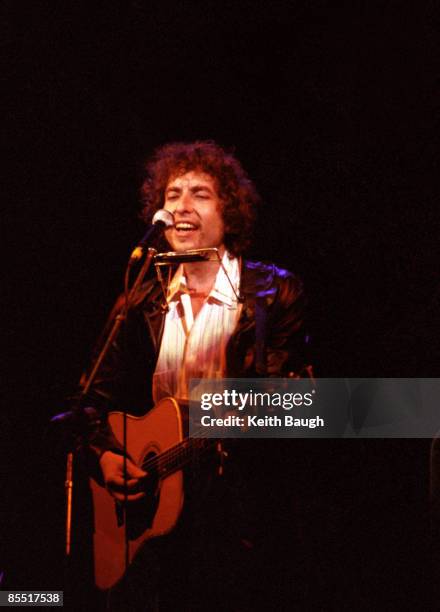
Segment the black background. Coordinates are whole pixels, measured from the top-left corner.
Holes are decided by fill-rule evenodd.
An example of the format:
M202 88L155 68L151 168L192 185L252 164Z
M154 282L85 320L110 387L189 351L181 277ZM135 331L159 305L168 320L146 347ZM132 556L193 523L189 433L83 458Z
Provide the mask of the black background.
M263 199L252 257L274 261L302 275L310 301L310 325L318 374L334 376L436 376L439 362L438 306L439 216L433 187L438 139L434 132L435 44L435 3L229 2L208 3L117 1L101 2L4 2L1 26L4 136L4 255L6 400L2 415L4 488L3 588L53 588L62 585L63 459L47 432L48 417L66 408L66 396L72 391L121 284L127 255L144 230L137 216L143 162L156 146L172 140L213 139L233 149L256 183ZM424 528L426 521L429 441L363 441L315 442L314 450L333 482L310 472L309 493L326 500L325 514L356 517L354 529L370 567L367 581L407 571L406 561L416 558L419 571L424 567ZM389 598L403 597L396 586ZM324 507L315 509L318 525ZM325 496L335 487L333 502ZM362 490L362 503L354 500Z

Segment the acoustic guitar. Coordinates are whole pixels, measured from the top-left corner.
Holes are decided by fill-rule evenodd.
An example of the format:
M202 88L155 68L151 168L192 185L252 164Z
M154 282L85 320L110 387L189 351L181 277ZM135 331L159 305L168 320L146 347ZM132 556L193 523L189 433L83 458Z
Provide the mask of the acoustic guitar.
M178 403L172 398L163 399L143 417L127 416L127 450L131 459L149 474L145 483L146 496L141 500L127 504L126 508L112 497L107 490L95 481L91 480L94 509L94 553L95 583L99 589L108 589L120 580L142 544L147 540L169 533L175 526L181 513L184 501L183 477L182 468L196 456L210 449L220 448L218 440L185 437L184 419ZM120 412L111 412L109 416L109 423L118 442L123 443L123 425L124 415Z

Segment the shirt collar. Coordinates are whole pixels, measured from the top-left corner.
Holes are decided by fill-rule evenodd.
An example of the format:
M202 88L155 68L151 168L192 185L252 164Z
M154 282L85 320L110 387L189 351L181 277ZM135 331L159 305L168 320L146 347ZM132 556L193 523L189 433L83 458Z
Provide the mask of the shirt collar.
M240 277L240 269L239 260L225 251L222 260L222 266L219 268L213 288L208 297L212 298L225 304L230 307L237 303L237 299L236 294L238 294ZM179 298L182 293L188 293L187 288L187 284L183 269L182 263L177 270L168 288L167 299L168 303Z

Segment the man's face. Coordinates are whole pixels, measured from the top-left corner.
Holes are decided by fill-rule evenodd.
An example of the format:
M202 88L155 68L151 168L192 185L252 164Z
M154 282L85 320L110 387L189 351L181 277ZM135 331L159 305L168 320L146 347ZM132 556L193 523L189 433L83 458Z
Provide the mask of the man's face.
M201 171L194 170L170 179L165 190L165 197L164 208L174 214L175 226L165 231L166 238L174 251L182 251L192 249L218 247L221 257L224 251L224 224L221 211L221 203L219 198L215 179L209 175Z

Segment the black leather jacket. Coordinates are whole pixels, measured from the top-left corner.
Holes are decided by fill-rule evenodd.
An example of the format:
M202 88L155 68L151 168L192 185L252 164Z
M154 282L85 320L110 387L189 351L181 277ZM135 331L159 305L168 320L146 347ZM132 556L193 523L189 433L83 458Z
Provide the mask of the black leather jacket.
M289 272L272 265L243 261L241 273L240 293L243 300L243 306L239 321L226 349L227 377L243 378L250 377L293 377L302 375L307 364L303 317L305 302L301 280ZM164 299L161 287L157 279L146 282L140 302L131 309L127 317L126 328L114 342L87 398L87 405L96 409L98 417L93 420L88 443L95 456L100 456L106 449L120 452L120 448L107 428L105 414L111 410L124 410L132 414L142 415L152 407L151 384L162 336L165 319ZM109 326L119 306L117 304L109 320Z

